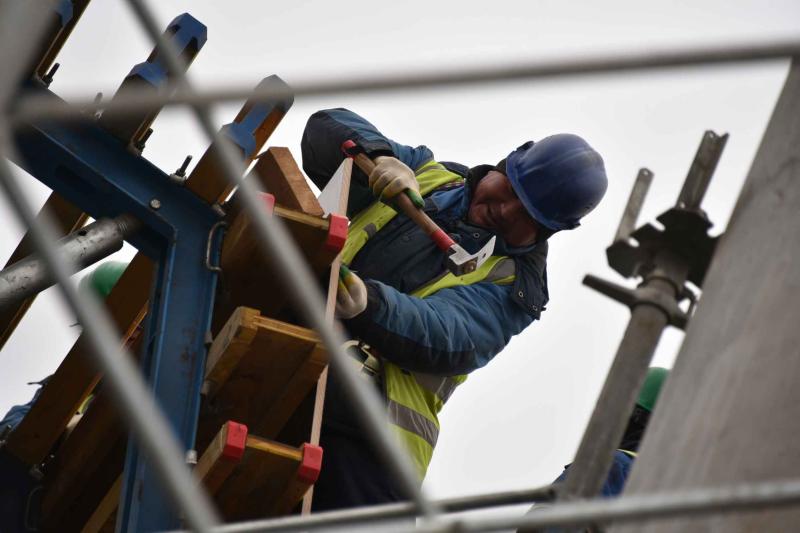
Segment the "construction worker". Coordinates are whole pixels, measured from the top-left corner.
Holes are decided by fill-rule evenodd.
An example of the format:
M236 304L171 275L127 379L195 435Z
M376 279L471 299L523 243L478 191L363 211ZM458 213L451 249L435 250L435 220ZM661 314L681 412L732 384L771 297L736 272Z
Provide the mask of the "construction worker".
M622 439L618 448L615 452L613 462L606 480L602 488L601 495L605 497L611 497L619 495L623 490L637 453L662 386L669 373L667 369L659 367L650 367L633 411L630 416ZM567 471L570 465L567 465L562 473L554 482L559 483L566 479Z
M342 144L350 139L377 164L369 176L354 168L348 206L351 227L342 255L344 265L337 303L337 315L360 345L353 353L366 379L371 379L386 401L388 421L410 453L421 481L425 474L439 433L438 413L457 386L466 380L467 374L487 364L509 341L539 317L548 300L546 265L548 238L559 231L574 228L602 199L608 184L602 159L580 136L562 134L524 143L495 165L467 166L435 160L432 151L424 146L411 147L391 141L361 116L342 108L317 112L308 121L302 139L303 168L315 184L322 189L343 160ZM392 502L403 496L364 436L363 430L346 401L335 373L328 382L321 440L326 455L314 495L315 511ZM419 226L390 206L394 196L404 192L470 254L479 250L495 235L497 239L493 256L474 272L460 277L447 272L446 257Z

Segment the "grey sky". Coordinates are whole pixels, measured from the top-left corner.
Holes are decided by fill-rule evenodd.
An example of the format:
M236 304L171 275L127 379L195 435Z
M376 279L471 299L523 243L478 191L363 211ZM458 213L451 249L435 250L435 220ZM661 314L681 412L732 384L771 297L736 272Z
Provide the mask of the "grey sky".
M268 144L290 147L299 161L299 140L307 115L322 107L344 106L363 114L396 141L430 146L438 158L472 164L498 161L521 142L562 131L583 135L605 158L611 185L603 203L577 231L557 235L552 241L549 268L551 303L541 319L518 337L486 368L474 373L448 404L442 416L443 429L426 484L434 495L446 496L531 486L549 482L572 457L627 321L625 308L579 285L583 275L589 272L622 282L606 265L604 250L611 240L638 167L647 166L656 174L641 220L651 220L674 202L704 129L732 134L704 204L718 232L724 227L786 74L788 61L773 61L757 65L671 69L656 72L497 84L447 90L298 100ZM209 26L209 39L191 69L192 79L205 86L239 83L255 86L260 79L275 72L288 82L365 72L429 70L467 65L539 60L590 54L796 38L800 25L800 5L796 2L555 2L404 2L391 8L371 2L336 2L176 1L151 2L163 24L186 10ZM143 61L151 47L121 0L94 0L59 58L62 65L51 88L62 96L112 94L133 64ZM34 389L23 384L51 373L70 346L78 330L52 290L41 297L0 356L0 413L30 397ZM169 173L189 154L198 157L207 145L185 111L162 112L144 155ZM20 226L7 215L0 230L0 260L6 261L21 235ZM669 367L682 336L672 330L665 334L654 363ZM28 178L28 190L38 204L46 199L47 189ZM231 121L238 105L217 110L218 124Z

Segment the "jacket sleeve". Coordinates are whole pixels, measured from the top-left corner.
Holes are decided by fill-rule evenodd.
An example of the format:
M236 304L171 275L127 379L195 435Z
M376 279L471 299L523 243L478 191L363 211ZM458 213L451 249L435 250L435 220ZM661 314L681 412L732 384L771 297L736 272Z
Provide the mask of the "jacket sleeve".
M407 295L375 280L367 280L368 304L365 311L346 323L350 331L375 348L383 357L408 370L439 375L454 375L468 373L485 365L504 348L512 336L518 334L534 320L533 316L514 303L509 295L513 285L499 285L491 283L481 283L444 289L423 299Z
M434 157L432 153L426 146L413 147L397 143L385 136L373 125L361 116L346 109L319 110L308 119L301 141L301 150L304 170L318 188L323 189L345 157L341 150L341 145L347 140L353 140L372 158L382 155L393 155L414 170ZM352 178L348 214L352 215L375 201L368 187L367 176L355 166Z

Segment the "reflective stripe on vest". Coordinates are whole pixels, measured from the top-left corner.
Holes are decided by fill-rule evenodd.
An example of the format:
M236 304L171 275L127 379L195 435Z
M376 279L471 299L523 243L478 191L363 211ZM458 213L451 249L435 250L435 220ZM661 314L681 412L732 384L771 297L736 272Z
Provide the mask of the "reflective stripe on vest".
M441 376L407 371L383 359L382 366L389 421L411 455L420 478L424 477L431 459L439 431L438 414L457 386L467 379L467 375ZM515 264L512 258L501 256L491 256L479 269L463 276L457 276L447 272L412 292L412 296L424 298L446 288L488 281L499 284L513 283L515 276ZM350 224L348 238L341 255L342 263L349 264L367 241L397 215L396 211L386 204L375 202L356 216ZM449 171L442 165L434 161L429 161L416 170L421 195L425 196L437 188L449 183L464 181L459 175Z

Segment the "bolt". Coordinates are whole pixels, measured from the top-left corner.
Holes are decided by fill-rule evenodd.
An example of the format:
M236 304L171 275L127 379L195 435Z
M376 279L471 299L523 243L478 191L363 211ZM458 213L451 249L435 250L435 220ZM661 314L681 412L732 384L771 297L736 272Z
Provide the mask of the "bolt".
M42 78L43 83L48 87L49 87L53 80L53 78L60 66L60 63L54 63L48 72Z
M144 149L147 141L153 132L153 128L148 128L138 141L133 146L141 153Z
M187 155L184 161L181 166L175 173L182 177L185 176L185 173L192 159L192 155Z
M155 210L156 210L160 209L161 205L160 199L154 198L149 202L150 207Z
M172 174L170 175L170 179L174 182L179 185L183 185L187 179L186 175L186 171L188 166L192 159L192 155L187 155L181 166Z

